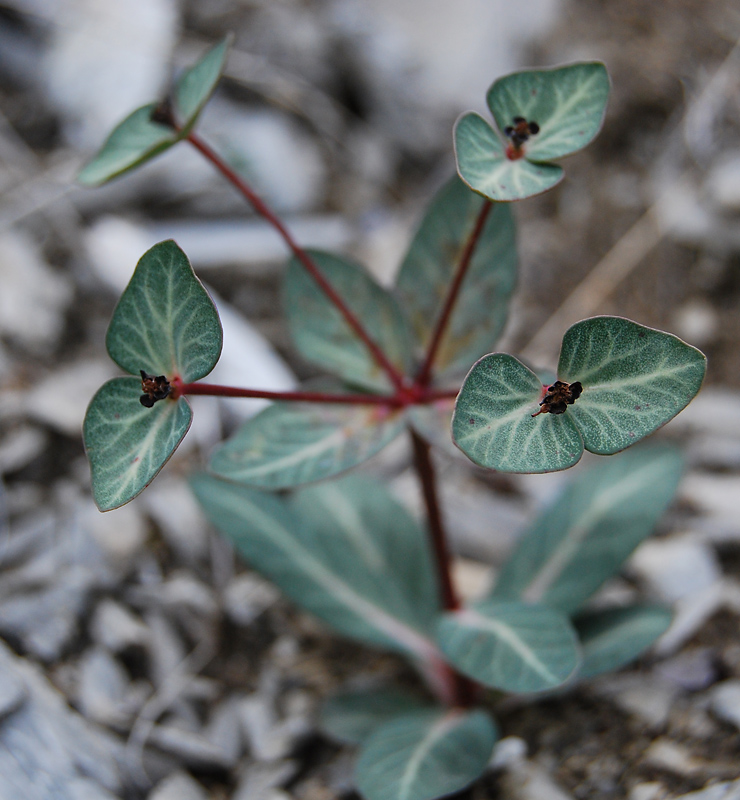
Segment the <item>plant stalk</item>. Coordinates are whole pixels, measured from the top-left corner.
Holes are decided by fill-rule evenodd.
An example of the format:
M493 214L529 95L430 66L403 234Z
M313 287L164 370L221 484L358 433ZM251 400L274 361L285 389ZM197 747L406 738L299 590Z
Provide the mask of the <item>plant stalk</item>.
M437 321L429 344L424 362L417 376L415 384L420 387L426 387L431 380L433 363L437 355L444 334L446 330L463 282L471 262L473 254L481 235L492 206L491 201L485 200L481 208L472 231L469 236L448 291L442 310Z
M198 395L265 399L277 401L362 405L374 405L392 407L403 407L413 404L424 404L446 399L453 399L459 390L448 390L426 391L411 395L407 392L399 392L393 395L385 395L295 391L278 391L243 388L198 382L185 384L177 377L172 380L173 391L171 395L173 399L185 395Z
M256 212L269 222L281 236L292 253L312 277L328 298L342 315L347 323L366 346L375 361L386 373L397 391L404 389L404 380L402 375L393 365L379 346L374 342L358 319L326 279L315 262L305 250L299 246L281 220L252 189L250 185L198 136L192 132L187 135L187 140L208 160L218 169L221 173L248 201Z
M451 556L449 551L438 497L436 475L431 457L429 444L412 429L411 436L416 470L420 481L427 511L428 525L440 591L442 606L446 611L456 611L462 607L453 582L451 572ZM468 707L473 704L478 688L472 681L447 665L449 672L448 678L452 685L453 704L462 707Z

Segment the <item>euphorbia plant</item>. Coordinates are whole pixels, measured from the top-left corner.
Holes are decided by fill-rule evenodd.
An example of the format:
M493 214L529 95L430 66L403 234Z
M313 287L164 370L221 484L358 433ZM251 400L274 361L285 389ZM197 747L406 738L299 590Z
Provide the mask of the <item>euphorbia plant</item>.
M434 697L433 702L391 690L338 695L326 705L322 725L338 738L361 745L357 769L358 788L370 800L434 798L463 788L484 770L497 735L492 717L479 707L486 688L509 692L542 692L626 663L643 651L668 624L665 610L640 606L591 611L584 604L651 530L676 489L681 462L672 450L643 448L596 466L574 483L522 539L487 599L464 607L454 586L430 447L454 442L474 463L503 472L546 472L571 467L585 450L606 455L626 449L671 419L697 394L706 364L702 353L671 335L616 317L594 317L565 331L556 380L546 383L510 354L490 353L505 323L517 267L514 217L507 203L551 188L564 174L552 161L585 146L600 129L608 94L607 70L597 62L519 73L495 81L487 96L499 132L478 115L463 115L455 130L458 172L432 200L390 291L379 286L361 266L339 255L302 250L282 223L236 171L195 134L193 125L219 78L227 49L224 41L181 78L168 101L138 109L117 128L79 178L92 186L120 175L183 139L197 148L280 233L292 255L284 280L285 314L298 352L332 375L296 392L272 392L202 383L219 358L222 333L216 309L181 249L170 240L144 253L113 315L106 342L111 358L131 376L108 381L92 399L83 428L96 502L105 511L130 501L154 478L187 432L192 414L186 397L193 394L268 398L275 401L214 452L207 473L193 475L191 486L209 518L254 567L273 579L293 600L348 637L400 652L417 665ZM420 525L378 481L350 476L328 481L369 458L401 434L409 436L426 506L426 522Z

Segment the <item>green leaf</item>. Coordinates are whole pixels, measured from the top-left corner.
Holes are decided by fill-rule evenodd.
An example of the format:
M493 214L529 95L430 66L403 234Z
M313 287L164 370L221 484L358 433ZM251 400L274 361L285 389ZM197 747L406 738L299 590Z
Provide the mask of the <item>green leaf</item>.
M496 353L484 357L475 364L466 378L457 399L452 425L453 438L458 447L476 464L501 471L534 473L558 470L571 466L579 460L583 451L583 441L569 414L572 406L562 415L544 414L537 417L531 416L538 411L543 387L536 375L518 360L507 354Z
M564 335L557 374L565 382L581 381L583 394L568 410L582 435L586 449L597 454L613 454L631 445L653 432L680 412L699 391L706 369L706 358L700 351L672 335L643 326L623 318L603 316L585 320L572 326Z
M579 672L579 677L586 678L618 669L634 660L653 644L655 640L665 632L671 623L672 617L670 610L653 606L629 606L631 607L604 609L585 612L573 620L582 644L583 660Z
M361 794L368 800L432 800L463 789L483 773L490 758L497 736L496 728L488 715L482 711L420 711L384 725L376 730L361 750L356 769L356 781Z
M298 349L306 360L337 375L349 383L377 391L386 391L393 388L386 374L377 364L366 347L316 282L296 259L290 259L284 286L284 306L291 333ZM328 253L308 251L324 276L362 324L371 338L384 352L394 366L405 375L410 367L410 350L408 326L394 297L377 284L359 265Z
M290 402L274 404L246 422L236 435L214 452L209 467L210 471L231 481L268 489L288 488L334 476L363 462L378 452L405 429L404 412L375 405L364 406Z
M348 564L354 564L352 582L356 589L368 597L378 593L380 586L384 605L397 617L422 630L432 633L439 610L439 595L425 530L388 491L383 484L365 476L350 475L338 480L304 488L293 495L290 504L296 515L311 532L317 547L324 552L324 563L338 573L348 573Z
M569 614L577 609L609 578L616 574L629 555L652 531L676 492L682 471L682 460L676 449L663 447L642 447L589 468L570 484L556 502L535 521L501 571L491 596L501 600L517 599L544 604Z
M184 138L193 127L200 113L215 89L222 74L232 36L227 36L224 40L210 50L194 65L184 73L178 82L175 91L175 105L178 121L181 127L180 138Z
M440 621L437 638L440 648L454 666L464 674L490 687L512 692L526 693L552 689L563 684L575 670L579 662L579 652L576 634L565 616L550 608L517 602L502 602L487 600L465 609L444 615Z
M504 202L524 199L544 192L556 185L564 177L563 169L558 165L546 163L533 163L525 158L513 160L507 158L504 145L489 123L478 114L469 113L462 116L456 123L454 132L455 150L458 172L463 181L474 191L493 201Z
M123 120L110 134L98 153L80 172L76 180L83 185L91 187L100 185L136 167L168 149L178 141L178 135L171 127L150 121L156 106L154 102L136 110Z
M514 117L523 117L529 122L537 122L540 132L530 137L523 147L527 159L536 162L560 158L583 148L597 135L603 122L609 93L609 80L606 68L601 62L583 62L552 69L523 71L503 77L494 82L487 95L488 103L500 131L513 124Z
M515 225L511 209L503 205L496 205L490 211L479 238L456 304L441 342L436 362L437 371L449 371L469 367L470 363L490 351L503 329L516 280L517 262ZM413 327L419 357L426 352L442 310L449 287L485 201L469 190L456 175L439 192L430 205L401 267L397 281L397 293Z
M391 688L366 690L346 691L332 696L323 706L319 721L320 728L330 737L340 742L348 744L360 744L377 728L399 717L421 709L428 708L429 704L405 690Z
M154 246L142 256L131 279L116 308L107 333L106 344L111 358L125 371L137 376L141 370L154 375L164 375L169 379L178 376L186 383L202 378L212 370L218 360L222 345L222 331L217 311L206 290L195 275L187 257L174 241L168 240Z
M185 435L192 421L192 411L186 399L181 397L176 402L169 399L158 402L151 408L146 408L138 401L142 392L140 379L128 378L115 378L103 385L93 398L87 410L83 428L83 438L92 473L93 496L100 511L108 511L127 503L148 486L170 457Z
M168 125L152 122L151 117L159 103L151 103L138 109L127 117L113 130L100 150L78 175L78 181L85 186L98 186L146 162L163 152L188 135L219 80L225 60L229 42L229 37L213 48L197 63L183 74L174 91L174 113L180 128L179 132Z
M335 526L333 537L306 524L293 508L275 495L256 491L205 475L199 475L191 479L191 485L208 518L236 547L239 552L253 567L276 583L290 598L343 634L354 639L403 652L422 662L439 660L435 645L412 621L396 615L406 613L394 603L397 595L388 591L387 578L373 587L371 578L365 575L365 562L357 557L357 544Z

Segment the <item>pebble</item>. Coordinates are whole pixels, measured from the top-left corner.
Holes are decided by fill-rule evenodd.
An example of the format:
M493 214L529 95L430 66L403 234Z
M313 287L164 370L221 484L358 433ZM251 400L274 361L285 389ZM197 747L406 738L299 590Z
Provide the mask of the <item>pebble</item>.
M712 615L725 605L726 600L724 587L722 581L717 581L704 589L680 600L674 606L674 615L672 623L666 632L661 636L653 647L655 653L664 656L675 652L686 642L690 640Z
M225 588L223 592L223 603L225 612L234 623L244 626L249 625L280 598L280 592L275 586L254 573L243 573L234 577Z
M3 670L0 674L0 721L7 716L18 709L26 699L27 693L23 682L9 670Z
M740 475L721 475L692 472L684 480L681 490L681 497L699 510L703 516L698 520L702 530L707 530L716 539L740 540L737 522L740 511ZM740 462L740 440L725 437L723 448L729 448L734 442ZM721 447L713 451L721 454Z
M706 196L717 210L721 213L733 214L740 211L740 152L735 151L724 154L711 168L704 184L704 189Z
M129 688L129 681L126 672L122 666L108 651L101 647L94 647L87 650L80 661L77 703L82 713L89 719L114 728L123 728L131 717L131 710L124 707Z
M652 781L638 784L632 787L628 796L628 800L663 800L666 796L666 790L663 784L657 781Z
M208 796L203 787L188 774L182 771L178 771L173 773L158 783L154 789L149 793L147 800L208 800Z
M128 607L109 598L105 598L97 605L90 624L90 631L94 640L114 653L120 653L132 648L143 647L148 644L150 635L149 628Z
M718 718L733 725L740 730L740 680L727 680L714 687L711 694L711 710Z
M682 795L676 798L676 800L740 800L740 779L730 782L718 783L701 790Z
M491 769L505 769L525 759L527 755L527 745L525 741L519 737L513 736L508 736L498 741L495 746L493 752L489 765Z
M283 785L295 775L299 768L299 762L288 760L280 760L270 763L263 763L255 762L247 763L242 769L236 790L232 796L232 800L288 800L291 796L277 788Z
M712 549L688 536L676 536L668 539L650 540L643 542L634 553L629 562L629 569L643 580L657 597L664 601L672 603L712 587L721 577L721 567Z
M244 747L241 722L237 706L240 696L231 694L215 706L202 733L207 740L222 752L231 761L236 763L243 753Z
M655 768L668 771L677 775L686 776L700 774L704 771L705 761L693 757L689 749L666 738L659 738L652 742L644 754L644 762Z
M563 790L545 770L533 761L525 758L514 762L503 773L500 780L502 795L507 800L573 800L572 795Z
M661 662L656 665L655 670L659 675L683 689L690 691L699 691L706 688L716 681L717 676L716 655L710 648L694 648L694 649L680 653L674 657Z
M47 437L44 431L35 426L27 425L20 425L7 433L0 443L0 475L21 469L29 463L43 451L47 443Z
M164 752L174 756L182 763L197 769L208 769L227 770L232 767L234 763L226 753L202 736L191 731L171 725L154 725L151 730L148 737L148 742Z
M602 697L609 699L625 712L639 719L653 729L661 729L667 722L675 699L679 691L676 686L654 676L625 673L627 674L608 675L595 680L589 684L590 690Z

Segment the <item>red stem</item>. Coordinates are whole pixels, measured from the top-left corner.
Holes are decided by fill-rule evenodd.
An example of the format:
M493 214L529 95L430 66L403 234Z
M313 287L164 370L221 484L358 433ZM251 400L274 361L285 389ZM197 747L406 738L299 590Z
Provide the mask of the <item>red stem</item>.
M326 279L315 262L305 250L299 246L283 223L252 189L247 182L224 162L225 161L192 131L187 137L188 141L206 157L221 173L248 201L257 213L267 220L279 233L293 254L313 278L328 298L342 315L347 323L366 346L376 362L387 374L396 390L401 390L404 385L403 376L392 364L381 349L371 338L358 319Z
M424 391L411 395L407 392L399 392L393 395L351 394L320 392L260 390L219 385L199 382L185 384L176 376L171 382L173 390L170 396L174 399L184 395L199 395L267 399L277 401L286 401L360 405L379 405L393 407L402 407L413 404L424 404L456 397L458 390Z
M463 282L472 259L473 254L492 206L491 201L485 200L481 208L474 227L469 237L457 268L456 273L449 288L443 308L438 319L430 342L424 362L416 378L416 385L420 387L426 387L430 382L433 363L437 355L443 335L446 329Z
M451 572L451 558L447 543L437 492L437 483L428 443L412 430L411 435L416 469L420 480L426 506L431 542L437 573L443 608L447 611L455 611L462 607L453 583ZM466 677L450 668L450 679L453 685L453 704L463 707L468 707L473 704L477 691L476 685Z

